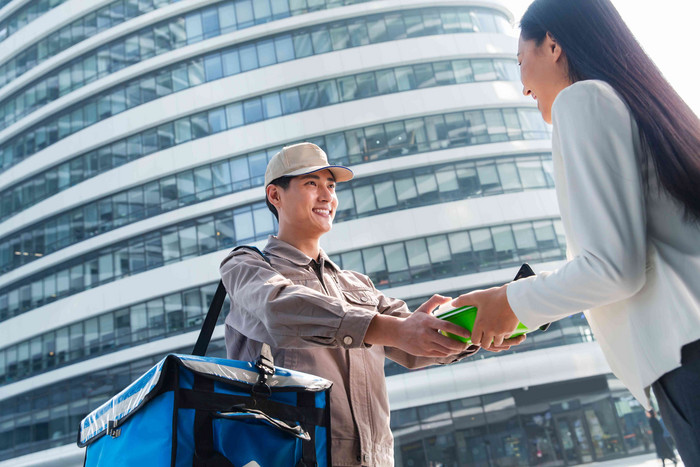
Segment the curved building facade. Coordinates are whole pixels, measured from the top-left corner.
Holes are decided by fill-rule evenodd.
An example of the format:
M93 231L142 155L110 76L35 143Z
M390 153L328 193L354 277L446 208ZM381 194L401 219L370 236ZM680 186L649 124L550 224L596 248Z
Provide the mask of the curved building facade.
M268 159L285 145L311 140L325 149L332 163L351 165L357 177L338 187L339 206L333 231L321 241L324 248L341 267L365 272L384 293L404 299L414 308L435 292L450 296L510 281L520 264L528 261L537 271L558 266L566 255L551 174L550 132L532 101L522 96L509 11L496 2L465 0L94 0L0 1L0 465L81 465L83 453L74 445L79 420L170 352L190 352L218 279L218 262L237 244L263 244L278 226L264 203L263 176ZM388 361L386 368L398 465L571 465L650 451L643 411L611 375L584 319L577 316L559 322L509 353L483 353L454 365L409 372ZM223 330L218 327L209 355L224 355Z

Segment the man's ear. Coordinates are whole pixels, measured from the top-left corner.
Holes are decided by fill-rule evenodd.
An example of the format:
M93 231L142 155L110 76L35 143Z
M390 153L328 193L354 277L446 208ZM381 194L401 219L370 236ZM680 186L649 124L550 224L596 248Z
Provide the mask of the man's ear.
M270 184L266 188L266 195L268 200L278 211L281 203L281 199L280 194L281 190L278 186Z
M550 32L547 32L544 40L545 42L545 49L551 56L555 62L560 60L564 55L560 45L558 42Z

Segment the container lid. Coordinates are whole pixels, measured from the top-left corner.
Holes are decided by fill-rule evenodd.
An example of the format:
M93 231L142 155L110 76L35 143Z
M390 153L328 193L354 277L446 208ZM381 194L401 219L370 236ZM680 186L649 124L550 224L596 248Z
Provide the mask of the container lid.
M437 310L436 317L440 319L447 319L453 317L462 313L466 311L471 311L476 309L472 306L464 306L458 308L440 312L441 311Z
M105 433L111 424L117 424L140 408L153 397L170 388L163 389L164 375L171 367L184 367L197 374L210 376L220 380L227 380L240 385L241 383L252 386L258 381L258 372L253 362L175 354L169 354L130 385L81 420L78 445L83 447L96 437ZM307 391L318 392L331 388L332 382L317 376L283 368L275 367L275 373L268 378L267 383L272 392L281 389L302 388Z

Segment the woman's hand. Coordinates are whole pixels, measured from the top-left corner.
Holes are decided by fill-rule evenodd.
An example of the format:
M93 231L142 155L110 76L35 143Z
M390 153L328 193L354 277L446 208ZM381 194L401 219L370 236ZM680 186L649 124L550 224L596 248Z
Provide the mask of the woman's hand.
M478 310L471 338L473 344L480 345L485 349L494 351L505 350L511 346L519 344L524 340L524 336L508 339L516 330L519 321L509 305L506 294L506 285L499 287L475 291L460 296L452 302L455 307L466 306L476 306Z
M485 347L484 350L494 352L498 352L506 350L509 350L511 346L520 345L526 338L525 334L513 338L505 339L501 345L497 345L493 344L489 347Z

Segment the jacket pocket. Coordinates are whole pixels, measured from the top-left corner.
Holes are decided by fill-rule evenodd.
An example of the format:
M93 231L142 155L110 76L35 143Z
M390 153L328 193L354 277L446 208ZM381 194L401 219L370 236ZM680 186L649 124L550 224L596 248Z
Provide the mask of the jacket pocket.
M346 300L354 305L359 305L359 306L375 308L378 306L379 302L378 298L371 289L355 289L351 290L341 290Z

